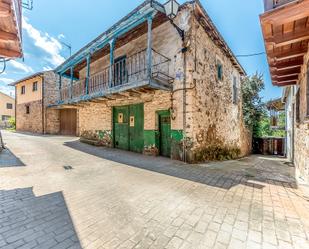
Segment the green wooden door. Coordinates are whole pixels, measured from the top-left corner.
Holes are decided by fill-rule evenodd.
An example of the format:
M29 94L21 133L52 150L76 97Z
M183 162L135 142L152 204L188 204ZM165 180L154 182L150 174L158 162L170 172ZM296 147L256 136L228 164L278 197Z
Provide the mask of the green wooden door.
M159 115L160 140L160 153L161 155L166 157L170 157L171 153L171 123L170 116L166 114L162 115Z
M129 107L127 106L123 106L119 107L114 107L113 115L114 115L113 121L114 125L114 147L117 148L125 150L129 150Z
M129 114L130 112L129 119L129 136L130 142L129 140L130 151L141 153L143 152L144 146L144 108L143 104L138 104L136 105L130 105L129 108Z

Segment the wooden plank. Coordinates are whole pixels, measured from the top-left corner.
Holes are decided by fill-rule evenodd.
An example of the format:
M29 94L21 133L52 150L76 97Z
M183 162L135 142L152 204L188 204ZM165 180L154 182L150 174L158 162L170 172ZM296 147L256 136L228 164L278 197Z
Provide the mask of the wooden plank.
M292 32L286 33L281 35L277 35L277 34L272 37L265 39L265 42L274 44L277 47L284 46L290 44L302 41L307 40L309 39L309 28L305 28Z
M272 58L275 58L277 61L289 59L296 57L302 56L306 54L308 49L307 47L303 47L301 48L295 48L288 50L281 52L283 51L272 52L268 53L268 56Z
M301 58L299 58L295 60L285 61L281 61L274 63L270 64L270 67L274 69L281 70L293 68L296 68L300 66L304 63L304 60L302 56Z
M295 74L299 74L301 71L301 67L296 67L298 68L294 68L282 70L281 71L275 70L271 70L271 73L275 76L279 76L277 77L290 75Z
M21 52L12 50L9 50L4 48L0 48L0 56L4 57L17 58L21 56Z
M10 4L0 1L0 17L4 17L5 18L10 16L11 14L11 8Z
M285 82L281 82L279 83L273 82L274 85L281 86L286 86L293 85L297 84L297 81L289 81Z
M261 15L260 18L262 25L268 24L279 25L283 25L281 24L292 22L296 20L304 18L308 16L309 16L309 0L302 0L300 1L295 1L295 2L285 6L281 8L276 9L272 11L267 12Z
M281 77L273 76L272 79L274 82L284 82L289 81L298 80L298 74L296 75L291 76L287 76Z
M6 42L11 41L18 41L18 36L16 34L7 32L6 31L0 30L0 41Z

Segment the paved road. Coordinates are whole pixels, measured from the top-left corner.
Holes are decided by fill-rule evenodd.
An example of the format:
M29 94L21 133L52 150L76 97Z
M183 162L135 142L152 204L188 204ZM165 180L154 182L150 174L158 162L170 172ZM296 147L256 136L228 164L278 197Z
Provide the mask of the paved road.
M37 136L26 134L3 132L5 142L9 150L3 152L0 156L0 248L182 248L237 248L309 248L309 200L304 191L296 188L293 175L293 168L275 158L254 156L237 161L199 165L188 165L163 158L155 158L127 152L93 147L80 143L74 138L55 136Z

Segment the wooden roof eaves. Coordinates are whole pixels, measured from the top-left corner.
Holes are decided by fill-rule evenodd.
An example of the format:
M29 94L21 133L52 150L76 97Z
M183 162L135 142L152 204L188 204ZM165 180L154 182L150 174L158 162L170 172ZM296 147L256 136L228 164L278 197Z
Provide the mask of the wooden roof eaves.
M247 75L245 70L240 63L237 58L229 47L220 33L214 24L204 8L199 0L194 0L189 2L189 3L193 3L197 4L202 11L203 14L207 22L209 28L211 32L211 37L215 43L223 49L226 54L230 59L232 63L238 70L240 74L244 76Z
M22 57L23 56L22 41L22 24L21 19L20 21L22 15L21 8L21 0L13 0L11 6L14 20L16 27L18 39L19 47L20 54L18 58Z
M62 64L55 69L55 72L62 73L66 71L74 65L79 63L86 58L86 56L93 53L97 51L109 43L112 39L122 35L140 24L145 21L146 17L152 14L159 12L164 12L165 14L164 8L161 4L156 1L152 0L146 0L126 16L119 21L110 28L77 52L69 58Z

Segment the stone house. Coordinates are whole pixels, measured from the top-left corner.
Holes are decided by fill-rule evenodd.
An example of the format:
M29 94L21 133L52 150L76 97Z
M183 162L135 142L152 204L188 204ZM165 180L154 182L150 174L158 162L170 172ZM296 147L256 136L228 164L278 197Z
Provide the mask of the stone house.
M300 182L309 183L309 53L308 49L309 37L308 21L309 15L309 1L285 0L278 1L265 0L265 13L260 17L272 80L273 84L283 88L283 95L282 99L285 103L286 119L286 150L287 158L295 164L297 180Z
M9 126L8 121L11 117L15 117L15 99L12 97L0 92L0 127L7 127Z
M217 158L231 158L245 155L251 152L250 136L244 125L242 114L241 79L245 72L212 22L199 1L191 1L179 6L179 10L172 19L167 16L164 6L156 1L147 0L126 16L55 69L60 76L57 85L59 89L59 98L56 104L50 105L50 109L67 112L67 118L62 125L73 134L78 134L84 142L127 150L152 155L160 155L190 162L204 160L217 153ZM62 81L69 78L69 82Z
M33 74L9 85L15 86L16 126L16 131L22 131L45 134L58 134L60 130L60 120L59 113L56 111L51 109L47 109L47 106L54 104L58 101L58 90L55 84L58 80L58 75L51 71L46 71Z

